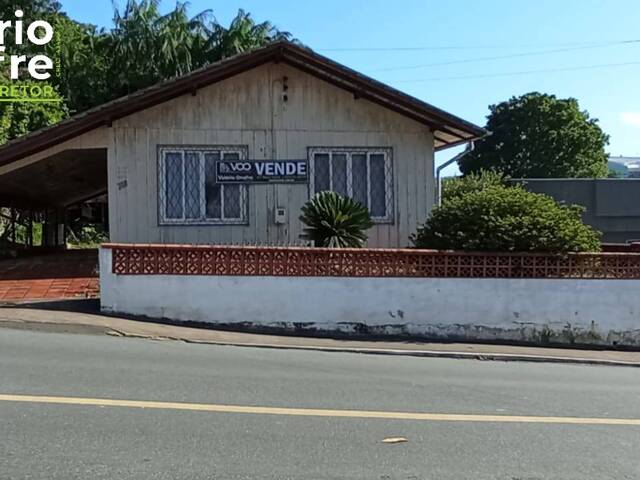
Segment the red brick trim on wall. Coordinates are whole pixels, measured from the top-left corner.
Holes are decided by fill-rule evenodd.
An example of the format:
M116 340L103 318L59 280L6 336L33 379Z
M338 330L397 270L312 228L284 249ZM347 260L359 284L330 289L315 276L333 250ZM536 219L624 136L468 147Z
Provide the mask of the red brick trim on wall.
M317 277L397 277L492 278L574 278L597 279L640 279L640 253L609 253L552 255L548 254L464 252L399 249L329 249L294 247L156 245L122 244L106 244L102 247L112 249L112 273L119 275L209 275L232 276L294 276Z

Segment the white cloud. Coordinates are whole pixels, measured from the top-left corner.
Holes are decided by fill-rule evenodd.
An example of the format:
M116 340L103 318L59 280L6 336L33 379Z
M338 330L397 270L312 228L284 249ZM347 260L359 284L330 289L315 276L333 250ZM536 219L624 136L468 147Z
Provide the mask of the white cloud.
M640 112L622 112L620 116L621 121L623 124L640 128Z

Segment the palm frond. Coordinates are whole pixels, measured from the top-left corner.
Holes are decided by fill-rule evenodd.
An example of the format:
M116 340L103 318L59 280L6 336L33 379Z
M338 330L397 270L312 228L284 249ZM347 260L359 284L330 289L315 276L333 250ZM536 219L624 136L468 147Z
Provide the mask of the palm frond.
M368 208L348 197L344 197L334 192L326 191L317 194L302 207L302 214L299 219L306 225L305 234L308 239L313 241L317 247L345 248L359 248L363 246L367 239L366 231L373 226Z

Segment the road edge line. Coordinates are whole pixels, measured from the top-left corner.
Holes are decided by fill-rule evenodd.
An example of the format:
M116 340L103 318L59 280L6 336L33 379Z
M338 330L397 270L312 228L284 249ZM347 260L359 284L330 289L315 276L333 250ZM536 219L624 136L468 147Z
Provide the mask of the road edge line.
M640 367L640 362L630 362L614 360L594 359L579 357L548 356L515 354L491 352L487 353L426 350L383 349L352 347L339 347L303 345L235 342L221 341L197 340L165 336L151 336L132 333L111 328L116 336L161 341L180 341L190 344L226 346L249 348L314 351L333 353L347 353L398 356L407 356L429 358L465 359L487 361L512 361L542 363L559 363L580 365Z

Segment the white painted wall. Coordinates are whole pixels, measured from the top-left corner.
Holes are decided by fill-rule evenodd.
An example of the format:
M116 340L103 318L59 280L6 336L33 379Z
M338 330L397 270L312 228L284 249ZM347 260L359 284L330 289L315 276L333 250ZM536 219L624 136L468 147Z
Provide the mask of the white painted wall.
M177 320L222 324L248 324L253 327L262 327L398 335L417 335L450 340L506 340L532 342L545 342L640 346L640 280L514 279L392 278L266 277L115 275L111 273L111 249L100 249L101 300L103 311Z

